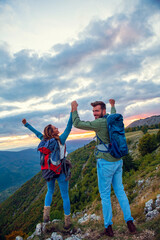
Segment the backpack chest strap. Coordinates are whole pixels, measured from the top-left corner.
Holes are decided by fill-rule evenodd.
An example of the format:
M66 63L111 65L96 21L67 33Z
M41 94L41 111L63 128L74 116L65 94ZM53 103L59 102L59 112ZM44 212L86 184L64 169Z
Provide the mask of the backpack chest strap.
M99 152L105 152L105 153L109 152L109 144L102 145L104 144L98 144L96 147Z
M109 153L109 145L111 144L106 144L99 138L97 134L96 135L96 136L100 142L101 143L96 146L96 147L98 151L107 153L108 151Z
M60 158L57 162L57 160L54 161L52 158L51 154L50 154L48 159L48 163L50 166L51 162L54 166L58 166L61 162Z

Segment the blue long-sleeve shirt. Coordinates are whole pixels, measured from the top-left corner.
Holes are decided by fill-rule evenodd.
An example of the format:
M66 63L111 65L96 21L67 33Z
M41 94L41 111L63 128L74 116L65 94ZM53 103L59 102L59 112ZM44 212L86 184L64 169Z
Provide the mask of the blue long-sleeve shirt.
M66 128L63 133L59 136L60 138L61 144L64 145L67 138L70 133L70 132L72 128L72 113L71 111L70 115ZM28 128L30 130L41 140L43 139L43 135L42 133L38 131L34 128L27 122L24 126Z

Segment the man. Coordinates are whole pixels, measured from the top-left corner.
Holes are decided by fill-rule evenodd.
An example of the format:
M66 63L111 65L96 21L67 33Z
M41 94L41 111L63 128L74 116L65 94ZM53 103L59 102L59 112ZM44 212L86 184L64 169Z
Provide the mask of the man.
M110 237L114 236L112 228L112 210L110 194L111 194L111 184L112 184L115 194L118 199L120 205L123 212L124 218L127 224L128 228L131 233L136 233L136 228L133 222L133 218L131 214L129 203L127 196L126 196L122 182L122 169L123 163L122 159L118 159L113 157L110 153L106 152L100 152L99 150L96 156L97 160L97 165L98 185L102 203L103 219L104 217L105 234ZM72 119L74 127L85 130L90 130L94 131L97 135L97 145L101 144L99 138L106 144L110 143L109 142L109 136L107 126L107 122L105 118L102 117L106 115L106 106L104 102L98 101L91 103L93 110L93 114L96 120L92 121L81 121L78 114L77 109L78 105L76 101L71 102L72 114ZM111 113L116 113L115 104L115 100L110 98L109 102L111 105Z

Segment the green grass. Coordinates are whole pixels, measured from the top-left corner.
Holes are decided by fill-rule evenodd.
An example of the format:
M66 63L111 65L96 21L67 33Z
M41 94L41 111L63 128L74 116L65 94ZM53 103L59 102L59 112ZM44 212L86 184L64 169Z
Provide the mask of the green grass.
M128 160L131 163L133 157L133 166L126 170L125 171L123 178L124 185L131 205L132 214L140 228L140 235L149 227L145 221L144 208L145 202L151 199L155 199L160 190L160 152L158 149L152 153L142 157L138 154L137 145L139 140L143 135L142 131L126 133L126 136L129 141L129 147L132 151L132 158L127 157L124 161L124 169ZM1 205L1 211L0 228L3 229L3 234L8 234L16 229L21 230L27 234L33 232L37 223L42 221L42 213L46 189L45 183L41 177L41 172L27 182L14 194ZM93 147L96 143L92 142L86 146L81 148L70 154L73 167L72 172L72 177L70 183L70 189L71 211L74 212L85 210L89 213L94 213L97 215L102 215L102 209L100 196L98 190L96 167L96 162L93 153ZM133 239L132 237L126 234L126 226L124 222L122 213L112 189L111 199L112 197L112 202L114 226L116 237L112 239ZM80 227L84 233L90 230L90 235L93 239L107 239L102 234L104 228L103 219L99 222L94 222L90 221L82 226L76 222L78 219L73 220L72 230L75 231ZM51 219L56 218L63 219L63 210L61 195L57 184L53 198L51 209ZM69 236L63 229L63 220L57 225L48 226L48 237L54 226L57 231L63 232L64 236ZM150 222L152 227L148 228L159 234L159 229L156 225L157 220L155 220ZM137 184L137 180L144 180L143 188ZM147 186L146 181L149 177L150 181ZM123 238L124 233L128 238Z

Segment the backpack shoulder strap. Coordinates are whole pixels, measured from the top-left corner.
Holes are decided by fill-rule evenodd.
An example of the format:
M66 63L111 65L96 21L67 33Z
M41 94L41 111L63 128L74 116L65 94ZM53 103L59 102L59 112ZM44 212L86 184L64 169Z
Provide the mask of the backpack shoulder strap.
M96 146L96 147L98 151L107 153L108 151L109 153L109 144L105 144L99 137L96 133L96 136L100 142L101 143Z

